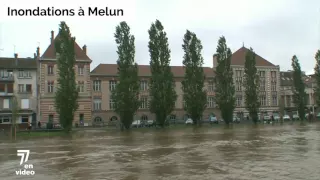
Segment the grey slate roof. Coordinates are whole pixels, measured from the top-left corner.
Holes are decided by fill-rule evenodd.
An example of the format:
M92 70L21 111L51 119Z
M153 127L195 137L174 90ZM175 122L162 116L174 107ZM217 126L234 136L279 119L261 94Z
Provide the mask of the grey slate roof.
M293 85L293 81L292 74L293 76L293 71L281 71L280 74L280 86L291 86ZM304 74L303 78L305 82L306 86L306 87L310 87L312 86L311 83L311 78L309 76L305 75Z
M16 58L4 57L0 57L0 69L36 69L37 67L37 63L35 59L33 58Z

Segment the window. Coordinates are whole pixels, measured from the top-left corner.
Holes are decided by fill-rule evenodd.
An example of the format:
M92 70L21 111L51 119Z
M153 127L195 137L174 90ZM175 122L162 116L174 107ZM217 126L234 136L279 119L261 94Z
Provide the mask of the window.
M8 74L9 77L13 77L13 70L7 70Z
M118 81L112 80L110 80L109 83L109 90L111 91L115 90L117 82Z
M100 117L95 117L94 122L102 122L102 118Z
M271 91L277 91L277 82L276 81L272 81L271 84Z
M3 118L2 116L2 121L3 123L7 123L11 122L11 117L9 116L4 116Z
M3 99L3 108L5 109L9 109L10 108L9 105L10 101L9 103L9 99Z
M48 81L48 93L53 93L54 89L54 81Z
M84 73L84 66L83 65L79 65L78 68L78 75L83 75Z
M214 97L210 96L208 96L207 99L207 107L210 108L214 108Z
M48 65L47 67L48 75L53 75L54 74L53 71L54 66L52 65Z
M140 109L148 109L148 103L149 105L148 98L149 97L142 96L140 100L141 100L141 104Z
M213 92L214 90L214 83L213 82L209 82L208 85L208 90L209 92Z
M21 116L21 122L24 123L28 123L29 121L29 116Z
M170 120L176 120L176 115L172 115L174 114L170 115Z
M18 84L18 90L20 93L25 91L24 86L24 84Z
M5 84L4 83L0 83L0 92L5 92Z
M242 71L240 70L236 70L236 77L242 77Z
M148 116L144 115L142 115L141 120L144 121L148 120Z
M144 80L142 81L140 81L140 90L142 91L146 91L148 88L148 82Z
M276 78L276 71L271 71L271 78Z
M236 91L242 91L242 85L240 81L236 81Z
M84 120L84 114L79 114L79 122L83 122Z
M115 105L115 101L112 99L111 95L110 98L109 105L110 109L115 109L116 103Z
M277 106L278 104L277 92L272 92L272 104L273 106Z
M24 76L23 77L27 78L31 77L31 72L29 71L24 71Z
M265 91L265 80L264 79L260 79L260 91Z
M93 83L93 90L97 92L97 91L101 91L101 81L99 80L94 80Z
M78 92L84 92L84 81L78 81Z
M236 99L236 106L241 107L242 105L242 96L237 96Z
M54 119L54 115L50 114L48 120L48 122L53 123Z
M24 75L24 71L23 70L19 70L18 77L23 77Z
M266 96L265 95L261 95L260 98L260 105L262 106L266 106Z
M21 109L29 109L29 99L21 99Z
M26 84L26 92L31 93L32 91L32 84Z
M94 101L93 106L94 110L101 110L101 106L102 100L100 99L94 99Z
M11 83L12 84L7 84L7 93L13 93L13 84Z
M265 71L259 71L259 76L264 78L265 76Z
M3 71L3 76L1 76L7 78L9 75L8 71L6 70Z

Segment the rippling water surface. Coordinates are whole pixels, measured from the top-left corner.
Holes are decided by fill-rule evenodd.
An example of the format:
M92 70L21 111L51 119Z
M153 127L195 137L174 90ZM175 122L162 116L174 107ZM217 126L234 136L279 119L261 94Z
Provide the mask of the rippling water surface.
M226 129L222 126L197 128L178 128L163 130L138 130L130 132L106 131L79 132L75 136L68 138L57 137L53 138L43 138L20 140L16 143L0 142L0 180L26 179L47 180L101 180L116 179L133 180L137 179L146 180L164 179L191 180L298 180L320 180L320 123L305 125L266 125L255 128L249 125L237 125L232 128ZM31 149L28 164L33 164L34 176L17 176L15 171L23 167L19 165L20 159L16 153L17 149Z

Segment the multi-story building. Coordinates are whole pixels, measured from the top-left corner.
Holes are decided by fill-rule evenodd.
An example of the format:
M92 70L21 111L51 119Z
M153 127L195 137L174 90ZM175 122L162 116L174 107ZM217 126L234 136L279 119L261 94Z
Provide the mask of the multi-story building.
M281 80L281 99L280 103L282 107L283 105L284 113L287 114L292 115L292 112L298 111L293 102L293 75L293 71L282 71L284 72L280 72ZM315 103L313 95L314 93L313 87L315 87L315 83L312 78L312 76L308 76L303 73L303 79L305 83L306 101L306 108L308 108L311 112L314 111Z
M262 57L256 54L256 65L258 73L260 79L260 83L259 100L261 105L260 110L261 115L266 113L271 115L274 112L278 112L279 108L278 106L278 102L280 95L280 69L278 65L273 64ZM232 54L231 63L231 67L233 70L233 79L235 87L236 105L235 111L235 115L241 118L247 117L248 113L245 107L245 87L243 86L244 76L244 69L246 53L250 50L245 47L242 47ZM217 60L215 56L213 56L213 62L214 66L217 65Z
M117 64L99 64L91 73L91 78L93 86L92 97L93 117L93 121L98 123L99 122L109 123L119 119L118 115L114 111L114 102L111 98L111 90L113 90L118 82L117 74L118 72L117 68ZM141 107L137 112L135 118L137 120L155 120L155 116L149 111L148 107L148 103L150 96L148 91L149 85L148 85L151 75L150 66L146 65L139 65L139 69L138 74L140 77L140 97L142 101ZM183 120L187 118L187 114L183 108L183 94L181 81L183 80L185 71L183 66L172 66L171 69L174 75L175 83L175 89L178 96L174 110L170 116L170 120ZM207 108L203 115L203 119L208 119L209 114L213 113L217 116L221 115L220 114L214 102L213 95L214 97L214 89L213 78L214 74L213 69L208 67L203 67L206 78L205 86L207 90L208 101Z
M54 40L59 37L59 33L56 38L54 35L54 31L51 31L51 40L49 45L41 57L39 47L37 52L38 60L38 68L39 78L38 83L40 96L39 101L40 106L39 111L41 122L45 123L49 121L58 122L59 118L55 110L54 96L57 86L57 80L58 76L57 71L57 64L56 62L57 56L54 45ZM92 105L91 100L91 93L90 66L92 60L88 57L87 52L87 48L85 44L81 49L76 42L74 48L76 60L76 64L74 68L76 75L76 80L78 85L79 91L79 100L78 98L79 107L77 111L75 112L74 123L79 123L83 122L85 124L91 121L91 109Z
M19 124L18 128L26 128L28 123L29 122L35 125L37 121L36 116L37 118L37 86L36 82L37 76L37 66L35 58L19 58L17 53L16 55L15 53L14 58L0 58L0 124L1 128L7 128L12 122L13 97L15 96L17 101L18 118L16 119L16 123Z

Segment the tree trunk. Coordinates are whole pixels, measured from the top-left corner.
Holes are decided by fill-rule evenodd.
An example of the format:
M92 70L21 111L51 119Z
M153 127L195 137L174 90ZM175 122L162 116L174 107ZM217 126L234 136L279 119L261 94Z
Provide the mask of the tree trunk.
M13 128L11 124L10 131L10 140L13 140Z

